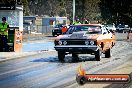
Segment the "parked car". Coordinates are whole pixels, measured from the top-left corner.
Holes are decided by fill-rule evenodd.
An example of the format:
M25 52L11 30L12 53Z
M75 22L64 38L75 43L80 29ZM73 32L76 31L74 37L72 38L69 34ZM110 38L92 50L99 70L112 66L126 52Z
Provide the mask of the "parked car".
M104 53L106 58L112 57L111 56L111 49L115 44L115 35L113 34L104 27L104 25L98 24L81 24L77 25L74 25L70 26L68 30L65 35L60 35L56 37L54 42L55 46L54 47L55 49L58 53L58 58L60 61L64 61L65 55L68 54L72 54L73 60L73 61L78 60L78 54L94 54L97 61L99 61L101 57L101 54Z
M132 29L127 25L119 24L116 29L117 29L117 32L124 33L128 32L128 31Z
M52 30L52 34L53 36L57 35L57 36L62 34L62 28L64 24L57 24Z

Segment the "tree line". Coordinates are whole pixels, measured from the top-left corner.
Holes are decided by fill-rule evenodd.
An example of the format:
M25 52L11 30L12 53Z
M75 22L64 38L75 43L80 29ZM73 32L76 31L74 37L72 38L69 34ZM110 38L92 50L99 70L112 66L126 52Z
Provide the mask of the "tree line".
M101 15L104 21L108 23L123 24L127 24L132 27L132 1L130 0L100 0L99 7L100 7Z
M75 5L76 9L75 14L75 19L79 18L82 23L84 19L87 19L89 21L95 21L95 20L102 23L108 23L113 24L111 23L120 24L129 24L127 25L132 26L132 1L130 0L75 0ZM72 6L73 0L17 0L17 1L22 3L24 7L24 15L28 16L28 15L51 16L65 16L72 21L72 17L73 5ZM16 1L14 0L2 0L0 3L3 2Z

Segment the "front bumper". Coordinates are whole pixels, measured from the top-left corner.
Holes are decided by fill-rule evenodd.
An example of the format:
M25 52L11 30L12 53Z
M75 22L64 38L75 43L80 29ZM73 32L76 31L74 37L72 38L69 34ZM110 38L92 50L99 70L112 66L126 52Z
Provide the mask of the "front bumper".
M60 46L58 45L54 47L56 51L60 51L69 52L86 52L91 53L97 51L99 49L98 46L94 45L62 45Z

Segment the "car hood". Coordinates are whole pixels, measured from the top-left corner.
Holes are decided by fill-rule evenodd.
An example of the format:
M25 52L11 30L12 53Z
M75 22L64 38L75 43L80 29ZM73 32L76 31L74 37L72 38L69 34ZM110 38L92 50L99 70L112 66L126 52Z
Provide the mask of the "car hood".
M71 34L60 35L57 37L56 38L57 40L62 39L91 39L96 40L99 36L101 34L86 34L86 32L75 32Z

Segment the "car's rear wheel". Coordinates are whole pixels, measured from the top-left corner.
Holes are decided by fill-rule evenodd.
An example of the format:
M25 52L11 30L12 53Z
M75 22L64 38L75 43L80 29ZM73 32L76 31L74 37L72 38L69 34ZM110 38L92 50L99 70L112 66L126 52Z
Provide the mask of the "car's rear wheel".
M111 49L109 48L105 53L105 58L110 58L111 56Z
M100 50L97 50L95 53L95 57L96 61L100 61L101 58L101 54Z
M65 56L65 52L58 51L58 57L59 61L64 61Z
M78 54L74 53L72 53L72 62L76 62L80 60L79 59Z

